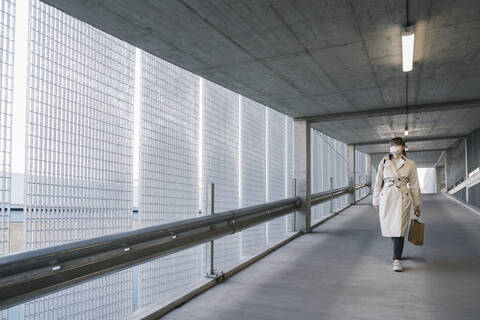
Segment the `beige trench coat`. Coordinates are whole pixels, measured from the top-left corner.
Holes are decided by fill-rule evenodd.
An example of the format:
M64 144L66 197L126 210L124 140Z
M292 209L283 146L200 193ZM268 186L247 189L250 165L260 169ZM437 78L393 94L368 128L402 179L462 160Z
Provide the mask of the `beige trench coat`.
M418 206L422 204L422 199L419 186L416 166L415 162L403 156L397 163L397 171L394 167L394 162L387 156L380 161L377 173L373 196L373 205L379 205L379 215L382 235L385 237L396 237L405 236L411 216L411 206L412 198L414 206Z

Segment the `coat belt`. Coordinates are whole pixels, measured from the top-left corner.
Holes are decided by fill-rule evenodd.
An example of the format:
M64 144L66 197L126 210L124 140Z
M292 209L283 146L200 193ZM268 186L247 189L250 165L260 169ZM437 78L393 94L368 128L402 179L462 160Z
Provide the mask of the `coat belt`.
M385 187L386 186L396 185L395 186L398 192L402 187L406 187L406 185L409 181L408 177L392 178L394 177L388 177L383 179L385 183Z
M392 183L398 182L407 183L409 182L409 178L407 177L394 178L392 177L388 177L383 179L386 182L394 182Z

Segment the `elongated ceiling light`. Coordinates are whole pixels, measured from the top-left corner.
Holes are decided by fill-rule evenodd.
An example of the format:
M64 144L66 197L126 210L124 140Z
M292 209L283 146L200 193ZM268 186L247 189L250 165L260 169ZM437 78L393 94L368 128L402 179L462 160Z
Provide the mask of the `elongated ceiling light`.
M412 70L413 68L413 64L414 42L414 27L415 26L411 25L402 28L402 54L403 70L404 72L408 72Z

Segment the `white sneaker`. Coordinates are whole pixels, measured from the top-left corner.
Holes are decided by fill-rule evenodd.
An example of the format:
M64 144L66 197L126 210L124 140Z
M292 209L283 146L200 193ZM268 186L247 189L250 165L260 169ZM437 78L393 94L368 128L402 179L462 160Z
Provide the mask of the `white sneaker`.
M400 272L402 271L402 266L401 268L400 260L394 260L393 267L393 271Z

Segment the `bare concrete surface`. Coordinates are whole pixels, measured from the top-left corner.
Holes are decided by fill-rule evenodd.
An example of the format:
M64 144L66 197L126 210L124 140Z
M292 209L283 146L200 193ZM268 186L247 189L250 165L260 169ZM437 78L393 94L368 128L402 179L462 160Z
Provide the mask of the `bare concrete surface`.
M448 149L458 140L452 137L467 134L478 127L480 88L480 49L479 32L480 0L427 0L407 1L363 0L338 1L330 0L275 1L267 0L239 0L235 1L193 0L149 1L113 0L78 1L68 0L41 0L95 27L150 53L207 79L292 117L321 117L331 114L350 114L347 118L311 124L315 128L347 144L381 140L380 144L356 145L360 151L367 153L388 152L388 140L394 135L402 135L405 125L404 105L409 104L408 121L413 134L409 138L409 151L417 150ZM415 26L414 68L408 74L408 82L402 70L401 26L406 24L407 20ZM384 110L400 108L397 114L385 116L380 112L372 117L351 117L354 112ZM415 113L416 108L446 102L448 109ZM464 107L470 99L475 100L470 109ZM421 136L422 141L413 141ZM442 139L430 140L434 136Z
M391 239L381 238L378 219L369 197L318 228L312 233L302 236L223 283L213 288L168 314L163 319L231 319L436 319L480 319L480 217L441 194L425 195L421 220L426 223L425 245L418 248L407 242L404 254L404 273L393 273L391 263L392 248Z

